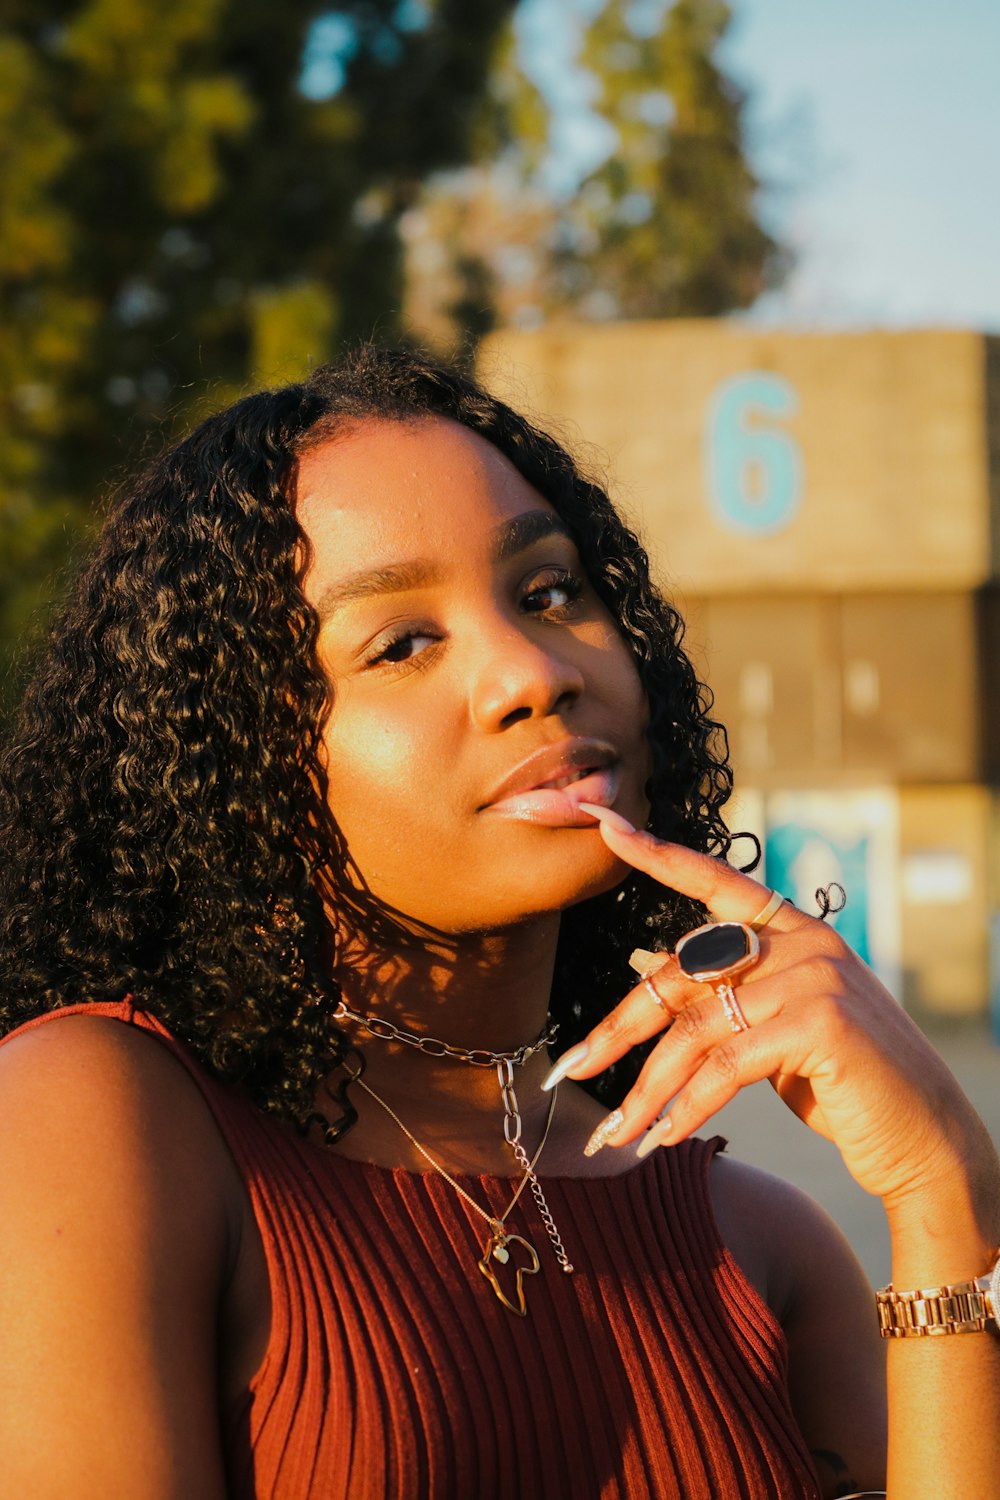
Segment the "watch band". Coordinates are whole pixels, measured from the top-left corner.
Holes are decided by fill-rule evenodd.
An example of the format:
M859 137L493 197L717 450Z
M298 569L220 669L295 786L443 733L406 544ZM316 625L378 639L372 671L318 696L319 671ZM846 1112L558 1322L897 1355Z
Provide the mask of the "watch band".
M1000 1253L991 1269L975 1279L933 1288L898 1292L890 1285L876 1292L876 1304L882 1338L920 1337L984 1331L991 1325L996 1329L1000 1323Z

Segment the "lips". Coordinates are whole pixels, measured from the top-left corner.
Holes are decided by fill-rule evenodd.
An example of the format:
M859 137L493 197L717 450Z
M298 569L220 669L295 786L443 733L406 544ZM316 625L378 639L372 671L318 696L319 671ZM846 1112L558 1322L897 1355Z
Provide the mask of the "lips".
M579 802L591 802L610 807L617 795L620 783L619 757L614 747L603 741L579 738L543 748L525 759L494 789L481 811L553 826L594 826L593 818L579 809Z

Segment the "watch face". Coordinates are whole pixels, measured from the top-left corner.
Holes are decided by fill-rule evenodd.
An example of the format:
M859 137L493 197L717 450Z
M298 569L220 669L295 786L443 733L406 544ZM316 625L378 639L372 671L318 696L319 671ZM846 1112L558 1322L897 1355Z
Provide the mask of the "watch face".
M730 977L750 966L759 955L759 943L756 935L746 924L734 922L709 923L688 933L678 942L675 955L681 971L692 979L704 982Z
M1000 1327L1000 1255L991 1273L988 1295L991 1314L995 1323Z

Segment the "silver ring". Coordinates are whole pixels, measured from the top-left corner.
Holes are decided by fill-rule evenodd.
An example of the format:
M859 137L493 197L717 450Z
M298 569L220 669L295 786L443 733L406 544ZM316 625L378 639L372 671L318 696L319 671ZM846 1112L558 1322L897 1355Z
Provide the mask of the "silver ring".
M645 977L642 981L642 983L649 993L651 997L662 1010L667 1014L667 1009L662 999L655 989L649 977Z
M740 1033L750 1029L749 1024L738 1002L732 984L719 984L716 991L731 1029L735 1033Z

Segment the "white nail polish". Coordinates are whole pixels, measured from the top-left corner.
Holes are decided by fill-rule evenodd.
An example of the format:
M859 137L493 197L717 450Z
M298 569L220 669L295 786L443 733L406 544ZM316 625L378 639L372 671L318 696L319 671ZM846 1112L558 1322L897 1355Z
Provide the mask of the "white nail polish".
M625 1118L621 1109L616 1109L603 1120L595 1130L584 1148L584 1156L591 1157L603 1148L609 1138L619 1130Z
M577 806L592 816L601 824L615 831L625 834L632 834L637 831L629 821L611 809L600 805L581 802Z
M541 1089L546 1092L561 1081L571 1069L584 1060L590 1050L585 1042L581 1042L567 1051L553 1066L541 1084Z
M668 1116L654 1125L641 1140L636 1149L636 1158L644 1158L657 1147L664 1144L671 1129L671 1123Z
M629 966L643 978L647 977L663 967L669 960L670 955L662 952L657 952L636 948L629 957Z

